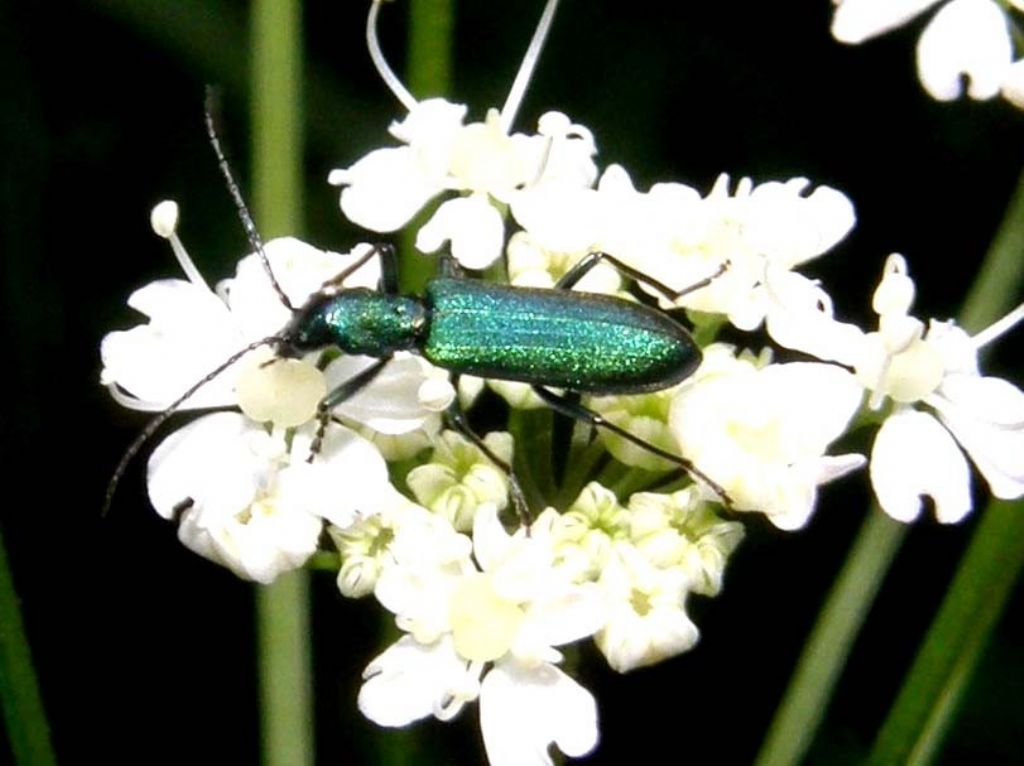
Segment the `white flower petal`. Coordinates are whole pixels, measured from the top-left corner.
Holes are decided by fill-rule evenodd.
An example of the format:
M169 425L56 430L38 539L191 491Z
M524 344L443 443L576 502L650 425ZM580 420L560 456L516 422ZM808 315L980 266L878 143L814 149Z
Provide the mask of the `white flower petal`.
M104 384L116 384L138 401L140 409L163 409L246 344L228 308L214 293L181 280L160 280L135 291L129 299L129 305L150 317L150 323L107 334L100 345L104 368L100 378ZM184 408L221 406L234 404L233 386L238 364L205 385L185 403Z
M388 127L391 135L403 142L415 146L421 157L421 162L435 174L444 174L447 170L452 144L456 139L460 131L468 109L465 105L451 103L440 98L422 100L399 122L394 122Z
M536 646L561 646L592 635L602 628L607 618L607 612L600 591L594 583L583 583L579 585L566 584L554 587L542 598L531 604L527 610L527 618L521 630L529 634L528 642Z
M474 518L473 529L473 539L474 555L482 570L489 572L496 570L513 549L521 551L524 547L520 541L514 538L505 531L498 518L497 507L492 503L486 503L478 509Z
M1001 88L1002 96L1015 106L1024 110L1024 58L1013 63L1008 70L1002 84Z
M282 237L266 242L264 249L276 279L294 307L302 306L325 282L334 278L365 253L370 245L361 243L345 254L321 250L296 238ZM220 287L227 291L227 301L233 316L242 328L247 340L256 340L279 332L292 318L293 314L281 302L268 277L261 258L254 252L241 259L237 265L235 278L224 282ZM346 287L376 287L381 271L379 259L373 259L344 281Z
M843 192L821 185L804 197L804 192L811 183L805 178L795 178L785 182L769 182L758 185L751 193L747 203L747 213L744 217L744 237L755 251L764 255L774 263L789 268L803 263L824 253L844 238L854 226L856 217L852 202Z
M590 752L598 743L597 708L592 695L559 669L545 663L532 669L510 661L501 661L483 678L480 697L480 724L490 766L551 766L552 760L547 750L552 742L569 757L580 757Z
M252 501L258 485L259 465L252 460L252 454L245 444L248 436L263 432L258 426L237 413L225 412L201 417L172 433L157 446L148 461L147 486L151 503L160 515L167 519L173 518L182 501L191 498L193 507L212 508L219 513L229 513L245 507Z
M604 211L597 198L598 192L588 189L566 189L559 187L542 186L528 188L512 195L511 210L516 220L539 246L557 252L583 252L593 250L603 226L609 222L602 215Z
M997 95L1009 71L1012 53L1012 46L1006 19L998 4L990 0L952 0L937 13L920 38L917 50L918 74L924 88L935 99L946 101L958 98L962 92L962 75L969 78L968 94L975 99L987 99Z
M927 8L935 4L939 0L834 0L837 6L832 23L832 34L838 41L850 44L856 44L899 27Z
M429 364L420 358L409 355L398 355L364 388L336 407L334 411L341 416L367 426L383 434L394 435L406 433L419 429L436 411L426 408L420 398L421 385L431 380ZM345 355L333 360L324 371L330 391L378 361L369 357Z
M831 297L813 281L798 273L786 271L769 265L766 271L766 292L769 298L765 317L767 330L772 339L784 347L811 354L825 361L836 361L850 365L858 358L865 334L855 325L837 321L833 318Z
M428 646L418 643L409 636L404 636L368 665L363 675L365 681L358 694L358 706L363 715L381 726L401 727L432 714L444 708L451 691L463 685L467 664L457 657L448 638Z
M670 408L669 425L685 456L728 492L738 509L763 512L786 528L805 522L816 495L815 486L822 475L817 462L832 441L842 433L863 399L863 391L853 375L838 366L815 363L772 364L760 370L742 364L718 374L696 375L694 381L683 386Z
M945 523L960 521L971 509L970 474L966 460L947 431L931 415L904 408L895 412L886 419L876 436L871 456L870 474L874 491L883 510L898 521L911 522L921 513L921 495L929 495L934 499L937 519Z
M970 418L1003 428L1021 430L1024 426L1024 392L1009 382L1001 378L959 374L950 374L945 377L940 387L941 399L945 399L948 405L942 408L943 413L948 412L961 418Z
M451 241L451 254L463 267L476 270L487 268L501 255L504 235L504 226L500 214L488 201L486 195L474 194L468 197L460 197L443 202L429 221L417 232L416 247L422 252L435 252L447 241Z
M1024 393L1008 382L997 378L956 375L946 377L941 390L943 396L930 398L928 402L937 408L940 418L967 452L985 478L995 496L1004 499L1014 499L1024 495Z
M148 484L151 501L160 514L169 519L181 511L178 535L183 543L196 552L231 569L241 577L269 584L279 573L300 567L316 549L323 521L300 510L278 507L275 496L267 493L273 487L284 446L283 440L271 437L252 422L235 413L219 413L201 418L165 439L154 452L149 463Z
M278 505L283 511L297 513L301 512L324 518L343 530L356 520L379 513L400 502L398 494L389 481L386 463L377 448L357 433L336 423L329 423L321 448L312 463L308 462L312 427L308 427L293 438L290 465L281 471L278 478Z
M442 181L424 167L418 155L410 146L374 150L347 169L333 171L328 181L334 185L344 185L340 198L341 211L349 220L372 231L391 232L402 227L434 196L443 190Z

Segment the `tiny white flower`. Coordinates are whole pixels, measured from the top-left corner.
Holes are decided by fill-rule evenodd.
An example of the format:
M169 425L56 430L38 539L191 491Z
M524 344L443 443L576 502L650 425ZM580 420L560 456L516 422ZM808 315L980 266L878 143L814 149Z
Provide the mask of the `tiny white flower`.
M891 409L878 432L871 457L871 480L882 508L896 519L910 521L919 515L924 494L934 498L938 520L955 523L970 511L970 474L957 443L967 451L997 497L1011 499L1024 495L1024 393L1005 380L981 376L977 361L978 350L1020 320L1020 308L973 338L951 322L931 321L927 326L909 313L916 291L903 257L895 254L888 258L872 302L879 319L879 330L869 333L833 319L831 307L821 304L796 311L785 345L814 354L827 345L827 357L855 369L857 380L870 393L869 406L876 410L891 401Z
M397 624L408 634L369 665L359 699L361 712L382 725L401 726L430 714L447 721L468 702L479 697L482 734L490 763L551 764L546 750L552 742L569 755L583 755L597 743L596 706L591 695L554 666L562 657L553 647L592 635L604 621L604 607L594 584L574 584L555 567L550 514L537 519L528 538L523 532L511 537L501 528L494 506L485 506L475 515L471 558L467 538L448 527L448 533L437 530L439 546L427 545L416 523L398 527L391 550L394 562L382 571L375 592L384 605L396 613ZM453 543L463 539L465 547Z
M249 343L281 331L292 316L273 290L257 254L250 254L239 262L235 278L222 281L215 292L208 287L172 230L169 238L190 281L160 280L139 289L129 299L129 305L147 315L150 321L126 331L109 332L101 343L102 370L101 382L109 387L118 402L130 408L151 411L163 410L180 395ZM265 252L277 279L293 305L301 305L325 281L336 275L366 250L363 245L346 255L322 251L293 238L279 238L266 243ZM235 384L241 371L257 369L268 357L259 350L248 354L198 390L182 405L182 409L238 405ZM379 279L379 264L373 263L360 270L345 284L349 286L371 286ZM153 219L163 233L177 220L163 211Z
M692 486L672 494L638 493L629 498L630 537L639 552L654 565L663 569L679 567L686 573L692 592L715 597L721 590L727 559L743 538L744 532L741 523L724 520L712 511L710 504L703 500L699 487Z
M538 196L513 203L512 212L537 246L551 250L580 253L603 250L673 289L684 290L713 276L710 285L684 294L675 303L641 281L639 285L666 306L677 305L699 311L725 314L740 329L753 330L763 321L768 306L765 284L770 273L786 273L829 250L845 237L855 222L853 206L845 195L824 185L809 191L810 181L801 178L755 185L748 179L741 179L732 192L728 176L722 175L705 198L688 186L672 183L655 184L648 192L637 192L624 168L611 165L602 176L597 189L565 190L546 198Z
M371 53L382 77L408 111L404 120L391 124L390 133L404 145L374 150L349 167L333 170L327 181L342 188L340 199L341 211L353 222L376 231L394 231L405 225L436 196L449 194L417 234L416 247L423 252L434 252L450 241L452 254L465 268L484 269L501 255L505 238L502 206L535 190L591 185L597 174L592 158L596 151L591 133L559 113L548 113L540 119L537 134L512 133L510 128L550 25L556 2L549 2L502 111L490 109L483 121L464 124L467 108L437 98L417 102L392 73L376 43L376 3L372 8L369 26Z
M445 518L460 532L472 530L476 510L485 503L493 504L500 510L506 508L509 484L507 475L490 461L479 448L456 431L445 431L435 440L433 452L428 461L412 469L406 477L406 482L413 495L420 504ZM491 432L484 437L484 442L491 451L507 463L511 464L513 447L512 437L505 432Z
M588 254L590 250L579 250L574 252L556 251L541 247L527 231L518 231L510 239L507 246L507 258L510 284L525 287L554 288L561 278L584 257ZM617 270L603 261L590 270L572 289L584 292L615 294L622 288L622 278Z
M863 456L852 454L833 456L824 454L829 444L841 435L862 401L863 391L852 374L834 365L811 363L771 364L761 370L746 362L723 365L715 355L705 362L711 366L721 366L722 372L700 371L682 387L670 411L669 422L683 454L724 488L732 499L736 510L763 512L780 529L802 528L813 510L819 486L864 465Z
M967 76L969 80L968 93L971 98L981 100L998 95L1003 82L1008 75L1012 57L1012 45L1006 19L1001 8L990 0L953 0L938 11L922 34L917 47L917 61L919 77L924 88L935 99L945 101L953 100L961 96L963 91L962 77Z
M187 547L246 578L269 584L279 573L301 566L317 547L324 518L345 527L361 516L376 513L394 501L395 491L388 482L385 462L368 442L340 426L328 430L317 463L306 464L310 437L297 434L289 448L282 434L270 432L239 413L219 413L205 416L171 434L154 451L149 461L148 488L153 507L166 519L179 518L178 536Z
M610 614L607 623L595 638L595 642L614 670L623 672L650 665L689 650L696 644L699 637L698 629L686 613L684 605L691 584L685 572L678 568L661 569L654 566L631 545L620 543L615 546L615 554L601 573L599 584L609 601Z

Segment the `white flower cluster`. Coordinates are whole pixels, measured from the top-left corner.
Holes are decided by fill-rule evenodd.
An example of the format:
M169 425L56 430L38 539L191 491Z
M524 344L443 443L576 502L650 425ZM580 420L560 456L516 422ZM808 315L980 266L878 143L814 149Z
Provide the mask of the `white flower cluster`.
M390 131L399 145L379 148L331 175L346 217L374 232L393 232L428 210L415 242L426 253L445 246L466 269L486 268L504 255L511 284L548 288L590 252L612 256L589 272L576 288L634 299L622 289L631 278L665 308L688 308L702 339L727 322L741 332L762 329L776 344L819 360L778 362L770 348L754 352L708 341L699 370L675 387L639 396L588 397L582 402L606 422L666 453L680 454L713 482L674 480L671 462L615 432L573 433L563 487L528 528L508 533L498 514L511 518L508 476L494 460L511 465L517 447L509 433L492 432L477 446L441 423L457 395L445 373L412 354L397 353L383 369L327 413L319 412L323 398L376 363L332 349L281 360L269 351L293 320L254 253L240 260L234 277L208 288L177 237L177 208L168 202L154 209L153 230L169 240L188 278L148 284L128 299L150 322L104 338L102 380L120 403L139 410L233 408L200 417L161 441L148 462L149 497L189 549L263 584L304 563L328 538L339 557L338 588L346 597L374 596L394 617L404 636L369 664L359 699L360 711L382 726L403 726L430 715L447 721L474 700L491 764L550 764L550 744L572 757L588 753L599 739L595 699L560 668L561 646L592 637L612 668L624 673L691 649L699 635L684 606L690 594L716 596L744 527L724 514L761 513L780 529L800 529L816 507L818 487L867 464L867 457L827 450L855 424L879 425L870 457L870 478L881 507L897 519L912 521L929 495L941 521L957 521L971 508L968 453L998 498L1024 496L1024 393L1006 381L980 375L976 352L1021 319L1021 309L972 339L950 321L925 324L909 314L915 291L902 256L890 256L873 299L879 329L869 331L835 320L828 292L796 269L832 250L855 225L853 206L842 192L798 178L757 184L724 176L705 194L681 183L661 183L641 192L618 164L599 170L592 133L558 112L544 115L535 133L511 133L511 123L547 24L543 22L508 103L479 122L466 122L467 107L436 99L417 103L382 64L382 73L409 112ZM363 244L346 254L325 252L293 239L277 239L265 245L270 269L290 303L300 308L329 282L333 289L377 288L382 272ZM513 409L538 406L539 400L523 383L491 382ZM612 455L619 495L598 480ZM848 0L837 13L837 23L868 3ZM359 260L366 262L338 286L331 281ZM552 461L552 455L526 455L521 463Z
M917 47L917 70L922 86L935 99L946 102L962 96L965 76L969 81L967 92L972 99L988 99L1000 94L1017 107L1024 108L1024 59L1019 49L1021 30L1019 13L1024 11L1024 3L1019 0L1000 2L993 0L832 0L836 6L832 27L833 37L844 43L857 44L899 27L938 4L942 6L931 18L919 39Z

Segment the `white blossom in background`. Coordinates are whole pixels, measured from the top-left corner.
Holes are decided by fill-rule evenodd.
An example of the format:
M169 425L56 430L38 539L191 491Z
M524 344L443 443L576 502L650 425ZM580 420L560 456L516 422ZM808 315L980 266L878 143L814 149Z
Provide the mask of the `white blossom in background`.
M763 512L778 528L790 530L802 528L815 508L818 486L840 477L862 466L866 460L859 454L825 455L829 444L843 434L863 399L863 390L851 373L834 365L801 362L769 365L759 368L749 360L716 353L706 355L702 368L681 387L668 418L682 454L725 489L737 510Z
M832 26L833 36L842 43L857 44L901 26L927 10L940 5L926 26L919 39L916 52L918 76L925 90L936 100L951 101L963 95L963 77L968 78L967 94L974 99L985 100L1001 94L1018 107L1024 107L1024 62L1015 61L1011 26L1016 29L1016 18L1006 6L993 0L951 0L947 3L936 0L833 0L836 6ZM1024 8L1018 0L1010 3L1018 12Z
M934 499L937 519L945 523L958 521L971 510L970 471L960 448L969 454L997 498L1012 499L1024 495L1024 393L1004 379L981 376L977 359L979 349L1020 321L1020 308L973 338L951 321L931 321L927 325L909 313L916 291L903 257L895 254L889 257L871 303L879 317L878 330L868 333L833 318L830 304L804 304L802 312L793 315L785 341L790 348L812 353L828 338L829 357L853 369L860 385L868 391L870 409L889 408L873 445L870 470L872 484L882 509L899 521L912 521L920 514L922 495Z
M360 711L382 726L402 726L430 715L450 721L468 701L479 700L482 736L490 764L551 764L547 749L552 743L569 756L583 756L598 743L596 705L591 695L557 667L563 656L554 647L590 636L604 623L605 610L597 588L591 583L576 584L556 564L550 528L554 511L537 518L528 537L524 531L509 536L500 525L494 505L484 505L475 514L472 541L449 526L447 530L407 523L397 529L390 547L391 564L381 572L374 591L382 604L396 615L397 626L407 634L369 664L359 696Z

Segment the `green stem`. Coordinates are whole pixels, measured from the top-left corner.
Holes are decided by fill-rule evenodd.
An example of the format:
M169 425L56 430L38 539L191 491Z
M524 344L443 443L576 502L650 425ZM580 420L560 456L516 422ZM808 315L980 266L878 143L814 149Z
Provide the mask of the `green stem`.
M873 507L865 520L806 643L789 686L778 709L756 761L757 766L779 766L799 763L811 744L854 641L868 613L881 584L905 536L907 528Z
M986 255L982 269L971 288L960 313L959 324L969 332L978 332L1008 310L1016 303L1021 284L1024 279L1024 189L1024 171L1022 171L1018 184Z
M794 764L800 761L812 742L833 692L835 683L883 578L887 573L906 531L891 523L877 530L870 520L862 527L849 558L831 592L808 641L758 757L758 764ZM1024 177L1023 173L961 312L959 323L969 331L978 331L1013 306L1024 272L1024 266L1020 254L1024 249ZM936 741L931 723L950 715L952 706L932 713L927 731L920 731L921 741L912 748L919 752L930 752ZM858 575L870 578L870 588L853 581L846 573L861 567L856 560L863 555L872 568ZM926 660L921 660L908 677L905 688L919 688L922 683L916 674L931 672ZM994 621L983 631L969 622L959 624L958 629L970 633L982 633L979 639L983 642ZM965 610L944 605L932 631L938 630L942 614L958 614ZM885 744L881 737L898 725L905 734L910 734L900 723L883 725L878 747ZM873 557L860 553L868 545L879 545L880 554ZM964 654L956 669L973 668L973 660ZM969 563L965 560L958 577L972 578ZM1010 584L1017 578L1016 570L1007 570L1002 574ZM962 674L959 683L964 683L968 675ZM904 714L894 708L893 715Z
M531 419L532 411L510 408L508 420L508 430L514 440L513 470L532 512L538 513L546 507L549 497L542 485L543 478L536 473L538 462L530 457L543 447L535 442L534 438L540 435L535 421ZM548 443L550 446L550 420L547 426Z
M6 551L0 535L0 703L2 703L7 736L15 764L19 766L50 766L56 763L50 740L48 725L15 590Z
M876 739L869 764L926 764L932 762L956 713L957 706L1012 591L1024 562L1024 502L993 501L985 512L935 620L931 626L900 692Z
M585 485L591 478L599 462L608 455L602 440L595 438L584 444L574 438L571 446L565 474L561 486L558 491L555 507L561 510L568 508L577 498ZM590 426L578 426L577 430L582 427L589 430Z
M668 472L654 472L635 467L631 467L625 475L610 488L623 502L627 502L630 496L638 492L645 491L665 477Z
M302 198L301 41L301 9L298 0L258 0L252 5L251 34L251 95L253 134L253 212L265 238L302 232ZM301 570L282 576L272 585L258 590L256 598L260 692L262 762L268 766L301 766L314 763L313 712L308 573Z

